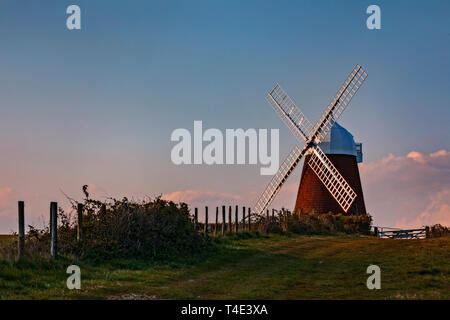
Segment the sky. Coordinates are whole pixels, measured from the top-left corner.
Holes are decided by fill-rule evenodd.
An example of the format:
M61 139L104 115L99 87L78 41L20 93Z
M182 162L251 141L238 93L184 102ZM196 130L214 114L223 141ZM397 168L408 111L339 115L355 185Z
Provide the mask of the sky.
M64 194L82 199L81 185L88 184L92 195L102 199L125 196L137 199L162 195L168 199L188 202L195 206L231 204L251 205L270 178L259 174L260 165L174 165L169 157L175 142L170 141L171 133L178 128L193 130L194 120L202 120L204 128L259 128L280 130L280 162L297 141L265 100L265 94L279 82L311 121L315 122L355 64L363 65L369 76L338 122L363 143L364 160L360 170L367 210L378 226L413 227L437 223L450 225L450 74L450 2L446 1L155 1L50 1L0 0L0 234L17 230L17 200L25 200L26 223L41 226L48 221L49 203L56 200L63 209L70 206ZM301 170L300 164L273 204L293 208ZM381 30L370 30L366 27L367 7L372 4L381 7ZM68 30L66 9L71 3L81 7L81 30Z

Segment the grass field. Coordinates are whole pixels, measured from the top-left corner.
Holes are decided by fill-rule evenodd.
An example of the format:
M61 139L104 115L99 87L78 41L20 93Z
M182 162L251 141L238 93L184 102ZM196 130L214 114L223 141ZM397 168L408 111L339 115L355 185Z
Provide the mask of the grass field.
M450 299L450 237L418 240L393 240L368 237L334 236L274 236L253 236L247 239L224 239L217 244L218 250L205 257L194 260L155 266L135 261L121 261L99 266L77 263L81 268L82 290L67 290L66 285L66 267L74 262L60 257L59 261L25 259L17 264L0 260L0 299L7 299ZM366 286L366 269L371 263L381 267L382 290L368 290Z

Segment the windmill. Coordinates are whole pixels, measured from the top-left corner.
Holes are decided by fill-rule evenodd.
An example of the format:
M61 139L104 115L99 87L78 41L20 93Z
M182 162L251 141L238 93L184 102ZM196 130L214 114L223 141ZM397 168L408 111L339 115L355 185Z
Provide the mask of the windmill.
M300 161L306 154L310 154L308 162L309 166L345 213L349 210L357 196L355 192L318 145L327 135L360 87L368 75L361 66L356 65L335 95L315 126L312 124L290 98L278 83L268 94L265 98L292 132L299 142L306 142L301 150L296 144L292 149L257 200L253 210L255 214L262 214L273 200L289 176Z

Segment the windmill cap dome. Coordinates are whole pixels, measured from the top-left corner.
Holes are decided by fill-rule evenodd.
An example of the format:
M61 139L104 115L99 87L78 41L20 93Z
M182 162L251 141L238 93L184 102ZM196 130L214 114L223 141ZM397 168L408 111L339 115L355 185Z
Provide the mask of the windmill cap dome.
M318 144L325 154L339 154L352 155L357 156L356 148L354 138L352 134L347 130L336 122L321 143Z

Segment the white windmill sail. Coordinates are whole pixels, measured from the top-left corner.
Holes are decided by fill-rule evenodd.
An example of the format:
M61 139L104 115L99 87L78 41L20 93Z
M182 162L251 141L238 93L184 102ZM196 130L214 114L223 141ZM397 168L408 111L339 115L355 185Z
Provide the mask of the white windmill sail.
M330 103L319 119L315 128L314 128L316 143L318 143L323 140L330 130L331 128L341 115L368 75L361 66L357 65L355 67L346 79L343 84L332 99Z
M279 84L276 84L266 97L266 99L276 112L289 128L297 139L301 142L306 141L310 138L314 126L306 117L290 98Z
M301 151L296 145L291 151L258 199L253 209L256 214L262 214L272 201L296 166L307 151L312 149L312 155L308 164L316 174L345 212L348 211L357 195L331 162L317 145L325 137L342 113L366 78L367 74L360 65L356 65L334 97L331 102L322 115L316 126L312 129L311 124L304 115L295 105L295 104L278 84L270 91L266 99L280 116L294 134L296 138L300 141L299 136L307 142Z
M272 201L284 183L295 168L301 159L308 149L305 145L302 151L296 144L281 164L276 174L272 178L262 193L257 200L253 208L253 212L259 214L263 213L266 208Z
M312 147L313 151L308 164L312 169L334 198L339 204L346 213L356 197L356 193L354 191L328 158L318 146Z

